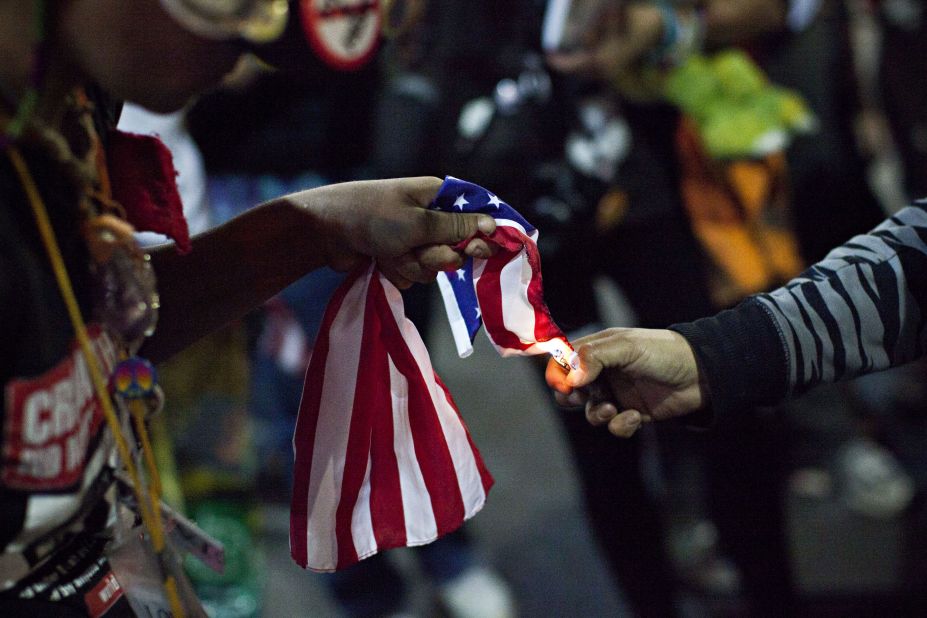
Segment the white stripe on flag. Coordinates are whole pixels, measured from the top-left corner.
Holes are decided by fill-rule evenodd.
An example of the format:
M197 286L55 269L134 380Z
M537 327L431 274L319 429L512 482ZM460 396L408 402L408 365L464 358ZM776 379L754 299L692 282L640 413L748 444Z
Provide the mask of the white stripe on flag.
M486 496L481 477L466 431L458 414L448 402L444 390L435 382L435 373L426 347L413 323L404 317L401 295L398 290L384 278L384 287L390 307L408 347L427 386L438 416L454 467L464 507L464 517L469 518L481 509L485 501ZM395 369L391 364L391 374Z
M368 451L367 466L363 483L360 489L352 516L351 530L356 553L359 559L368 557L379 551L374 534L370 505L371 486L370 479L372 461Z
M515 228L519 231L526 236L528 236L528 233L522 224L514 220L509 219L497 218L496 221L497 226L507 226Z
M363 331L365 300L369 278L360 276L345 296L343 304L330 329L332 345L326 360L315 442L313 446L311 476L309 480L307 537L308 565L329 565L332 569L338 562L337 536L331 533L336 527L336 511L341 498L342 480L354 399Z
M481 276L485 270L487 263L487 259L481 258L476 258L473 260L472 271L472 275L474 282L478 281Z
M389 358L389 370L391 389L394 438L394 451L396 456L405 521L407 544L413 545L427 542L437 537L437 527L431 503L431 499L416 457L408 410L408 382Z
M486 498L486 494L479 469L465 429L456 411L448 401L444 390L440 388L434 380L432 371L431 378L428 382L431 393L455 468L464 507L464 519L468 519L477 513L484 505Z
M523 342L531 342L535 340L535 311L528 299L527 291L533 274L531 267L528 261L526 252L523 248L519 254L507 263L500 272L499 281L501 291L503 323L506 329L516 336ZM530 349L525 351L504 349L499 349L501 356L517 354L534 354Z
M464 358L469 357L473 351L472 343L467 325L461 313L453 288L448 279L450 274L442 272L437 275L437 280L442 296L453 336L459 357Z

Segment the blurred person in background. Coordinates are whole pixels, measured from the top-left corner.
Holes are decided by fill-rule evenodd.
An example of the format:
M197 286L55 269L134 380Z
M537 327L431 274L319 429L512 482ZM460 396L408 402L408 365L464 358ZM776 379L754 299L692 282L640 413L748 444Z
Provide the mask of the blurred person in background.
M923 198L927 189L927 91L923 87L927 58L923 37L927 23L926 7L921 0L880 0L871 2L850 2L857 21L858 71L864 84L868 107L860 122L860 138L870 154L870 179L881 190L888 213L893 213L910 201ZM898 496L915 496L904 513L906 539L902 565L902 590L908 598L918 598L920 589L919 576L927 559L927 513L921 497L927 485L927 460L924 455L927 432L925 376L927 363L923 360L856 380L849 384L859 402L867 433L897 456L898 462L878 456L878 451L861 448L859 441L848 443L843 459L848 465L836 469L838 481L849 480L845 498L855 509L872 517L885 517ZM863 474L846 474L846 468L860 470ZM923 613L923 604L911 609ZM864 451L868 457L850 456Z
M505 194L522 196L540 215L547 296L553 315L568 329L596 323L591 276L603 270L621 286L642 324L658 325L706 314L734 303L748 293L771 288L799 272L804 257L820 254L825 216L835 219L826 232L863 230L880 218L879 209L859 174L859 157L854 159L848 114L843 113L852 69L845 51L840 6L803 2L718 2L699 5L633 2L616 11L615 30L598 47L580 39L547 59L558 72L585 77L597 74L619 94L573 83L573 102L542 117L522 111L535 108L543 77L504 45L518 39L496 25L494 63L451 50L439 66L459 66L449 101L464 100L467 71L488 81L498 75L492 96L471 99L459 116L461 173L496 188L512 181L511 169L535 168L531 181L547 184L538 200L537 186L523 181ZM706 49L717 50L736 42L747 47L782 82L797 88L815 113L827 116L817 134L795 139L788 151L788 167L782 157L741 153L742 163L716 165L693 151L678 112L662 101L660 74L698 50L703 38ZM720 529L721 542L743 571L745 589L755 611L780 611L792 598L783 509L785 451L778 419L750 419L708 445L709 510ZM658 506L641 473L616 486L604 480L616 466L639 471L646 444L616 446L572 419L565 420L579 465L593 522L618 578L638 612L671 613L674 584L668 573ZM764 453L769 465L744 469L744 453ZM563 149L571 169L540 163ZM821 58L811 76L802 71L808 54ZM503 19L495 8L490 23L531 23L530 19ZM571 128L563 126L571 106L579 112ZM615 526L615 503L629 524ZM735 225L717 226L717 216L731 217ZM477 20L475 8L461 19Z
M148 568L155 583L142 591L124 578L120 586L108 544L122 525L119 547L127 550L160 536L155 466L127 452L137 436L125 436L105 386L115 363L138 352L158 363L251 309L309 271L324 266L346 268L371 254L400 286L431 279L437 270L460 265L460 255L449 246L495 226L489 217L441 214L424 209L442 181L428 178L341 184L277 198L193 239L189 254L167 245L143 254L137 247L125 212L139 203L116 204L110 191L173 196L173 179L163 145L110 132L119 113L114 100L129 99L156 111L173 111L232 68L254 26L265 26L269 8L275 25L286 18L285 3L254 2L248 14L217 13L205 18L185 1L147 0L126 4L109 0L79 0L50 4L23 0L1 3L3 115L2 300L7 336L0 355L5 393L2 474L3 552L0 556L0 613L15 615L135 615L143 598L167 610L199 611L180 572L162 572L172 560L158 542L133 554L134 568ZM115 475L134 463L145 466L151 485L116 491ZM150 537L130 533L136 517L114 520L118 492L125 509L141 508ZM115 406L160 408L156 388L139 400L115 399ZM22 403L61 392L52 412ZM167 231L182 247L186 239L174 211ZM137 377L151 372L135 362L120 367ZM486 243L470 242L464 252L488 255ZM139 439L144 443L144 419L134 412ZM118 142L123 147L118 158L106 159ZM266 42L280 32L260 29Z
M599 176L607 184L593 200L598 234L597 268L612 278L624 291L640 325L666 324L709 314L746 293L773 286L798 271L800 265L789 220L791 204L784 192L786 170L779 151L726 151L723 158L714 158L695 124L696 112L663 92L662 77L703 50L719 51L735 44L749 44L786 30L782 2L708 2L700 4L627 3L613 15L612 35L590 32L576 46L548 50L548 64L560 73L598 81L630 128L630 153L612 178ZM655 538L663 537L662 525L696 534L717 527L717 546L700 562L687 555L694 542L671 546L694 594L709 600L727 597L727 606L756 615L789 612L795 603L785 528L783 495L784 455L780 426L765 420L749 422L701 446L671 428L637 444L617 449L575 417L564 419L581 464L593 516L616 561L622 559L622 544L632 543L629 524L614 527L613 504L628 494L629 482L616 485L604 481L616 467L639 468L654 437L667 481L661 506L641 475L638 501L650 501L667 524L648 518ZM561 267L560 286L569 306L560 308L564 315L580 315L568 275ZM761 453L768 465L746 468L741 461L743 452ZM674 589L678 596L685 588L665 581L662 591L654 587L651 594L657 599ZM707 87L709 76L698 76L690 88ZM713 126L737 121L732 112ZM576 240L565 254L578 250ZM736 571L723 561L729 555ZM705 203L715 197L714 209ZM639 515L627 509L628 519ZM703 488L693 490L693 480Z
M538 51L544 2L431 3L424 19L427 27L410 32L407 44L395 51L402 56L389 77L380 102L390 121L377 124L379 148L394 155L381 157L387 164L404 167L440 162L455 176L470 178L504 196L541 230L539 246L544 266L545 296L555 320L568 329L584 317L563 312L561 308L564 271L549 266L565 259L574 266L570 279L585 275L588 257L582 247L570 256L556 250L556 243L568 242L563 223L541 214L534 204L554 183L537 172L546 161L560 159L572 103L551 81ZM631 475L630 482L618 488L597 484L592 488L599 493L618 494L610 503L612 520L606 525L590 511L599 540L619 588L637 615L670 615L674 612L672 574L664 549L657 516L636 475ZM410 131L425 138L420 140L396 139ZM571 294L579 289L585 301L587 290L571 286ZM634 520L634 532L620 522ZM580 459L580 474L587 472ZM587 508L593 506L586 493ZM613 520L618 512L622 521Z
M678 115L669 105L622 102L619 110L610 89L583 79L559 79L546 72L539 47L544 1L502 5L492 4L446 5L431 15L432 23L409 48L405 71L398 71L388 84L388 104L411 106L417 114L395 114L392 127L422 131L422 125L432 128L427 139L413 142L456 174L493 187L515 204L524 204L525 215L540 227L547 300L556 321L570 330L593 326L598 319L592 287L592 276L603 271L620 283L643 323L664 324L676 317L708 315L713 309L702 253L691 231L679 193L675 138ZM590 518L620 587L640 615L671 615L677 611L675 578L666 553L661 511L642 461L646 445L639 442L618 445L569 417L564 418L582 479ZM773 485L746 473L739 488L768 497L750 502L751 516L727 512L727 520L742 532L745 519L755 524L748 539L740 537L742 551L754 557L749 582L751 595L777 599L780 608L789 603L788 566ZM618 468L635 471L621 485L605 481ZM765 452L779 449L755 430ZM745 32L755 34L751 19L762 19L765 13L753 11ZM633 7L657 10L658 25L662 14L652 5L641 3ZM402 119L414 119L410 128Z
M872 226L880 219L880 209L865 181L864 162L855 144L852 128L859 109L845 11L840 3L797 2L733 3L701 3L707 42L711 44L712 25L739 16L756 26L767 23L744 42L737 28L720 29L714 43L741 42L775 83L790 86L803 96L818 120L816 131L797 136L787 150L787 176L773 182L771 192L785 180L790 208L782 212L804 260L818 260L826 249L852 234ZM568 71L593 71L614 84L624 95L633 99L655 98L668 83L672 100L673 77L654 62L654 50L667 47L667 24L677 32L680 26L667 18L666 5L630 4L624 23L593 52L552 56L552 65ZM732 233L731 218L720 205L729 200L733 184L712 191L715 180L697 183L683 157L683 195L693 228L711 260L711 286L715 308L722 308L793 275L803 261L794 255L776 272L775 267L784 261L773 251L765 255L765 268L777 276L760 281L758 286L741 285L735 295L724 298L731 286L717 287L717 268L720 264L728 280L738 284L738 269L750 263L750 254ZM850 487L873 486L859 499L861 513L865 502L880 502L877 511L896 518L911 500L910 481L890 453L866 436L861 439L852 414L860 407L860 397L848 397L846 388L833 389L826 400L827 408L834 408L838 421L821 432L832 446L826 458L845 468ZM719 439L710 441L708 465L725 468L727 490L735 480L752 483L742 464L748 453L770 453L765 467L780 456L785 445L759 450L757 444L772 444L763 434L768 421L744 420L718 429ZM739 509L737 492L713 496L724 543L745 568L746 586L767 584L766 578L751 577L763 556L756 552L742 512L734 520L727 517ZM809 446L813 440L800 434L788 444L797 459L822 456ZM821 401L804 399L792 403L791 418L812 417ZM720 142L715 123L702 136L709 147ZM681 100L684 112L698 85L690 82ZM666 64L678 65L677 51L670 46ZM684 28L692 5L681 5ZM774 509L783 509L781 496L766 505ZM754 127L742 123L740 131L749 135ZM766 481L780 484L783 471ZM749 233L756 240L759 231L753 222ZM759 601L769 607L775 593ZM749 199L743 203L748 216L752 209ZM767 236L765 249L775 248ZM739 87L744 88L749 80L740 80Z
M872 0L859 7L859 12L869 8L876 25L875 42L878 46L874 70L872 89L873 104L883 112L889 128L891 139L902 163L904 188L908 199L918 199L927 194L927 90L923 85L923 76L927 70L927 50L924 36L927 31L927 8L921 0Z

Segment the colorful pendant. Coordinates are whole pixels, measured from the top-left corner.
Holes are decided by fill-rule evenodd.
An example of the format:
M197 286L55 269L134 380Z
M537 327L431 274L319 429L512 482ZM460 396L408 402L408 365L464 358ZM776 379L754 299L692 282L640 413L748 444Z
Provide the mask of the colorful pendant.
M111 381L111 387L114 393L128 399L137 399L146 398L156 394L157 383L157 373L155 367L146 359L134 356L119 363L114 370Z

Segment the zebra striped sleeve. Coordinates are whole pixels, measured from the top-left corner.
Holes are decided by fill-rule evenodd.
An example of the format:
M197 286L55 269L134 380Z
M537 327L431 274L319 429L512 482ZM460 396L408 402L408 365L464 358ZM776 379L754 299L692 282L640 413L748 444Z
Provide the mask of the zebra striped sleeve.
M923 354L925 339L923 309L927 304L927 202L920 202L891 217L867 235L858 236L833 251L823 260L783 287L757 298L775 321L787 357L789 394L798 394L822 382L833 382L907 362Z
M788 284L772 292L751 297L733 309L705 319L669 327L683 334L692 346L709 389L714 415L722 415L758 405L774 404L790 395L797 395L822 382L834 382L903 363L923 355L927 338L923 309L927 307L927 201L919 202L897 213L868 234L854 237Z

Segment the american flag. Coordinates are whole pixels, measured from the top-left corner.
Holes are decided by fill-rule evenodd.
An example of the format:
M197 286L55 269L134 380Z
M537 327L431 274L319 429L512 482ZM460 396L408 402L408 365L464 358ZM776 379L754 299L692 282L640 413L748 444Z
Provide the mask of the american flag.
M468 258L460 270L448 273L439 273L438 280L458 353L463 358L472 354L472 343L481 326L485 324L487 334L501 356L549 353L563 363L571 362L573 350L563 333L552 319L543 300L540 258L536 243L539 232L514 209L495 195L478 185L451 177L447 177L431 207L450 212L476 212L489 214L496 219L497 229L490 239L500 249L489 259Z
M291 554L298 565L323 572L342 569L385 549L426 544L455 529L481 509L493 482L450 394L433 369L426 347L414 326L405 316L401 294L371 265L354 271L335 293L328 306L308 368L294 437L295 465L290 527ZM566 359L573 349L550 318L542 299L539 257L536 246L537 230L497 197L477 185L447 177L431 207L443 210L490 212L497 220L497 230L489 239L501 248L490 259L468 260L462 269L444 278L441 284L459 350L465 356L481 323L502 355L550 353Z
M402 296L372 265L351 273L330 301L308 368L294 438L295 464L290 526L290 543L293 559L303 567L323 572L342 569L385 549L426 544L455 529L481 509L493 482L449 393L433 369L426 347L413 324L405 318Z

